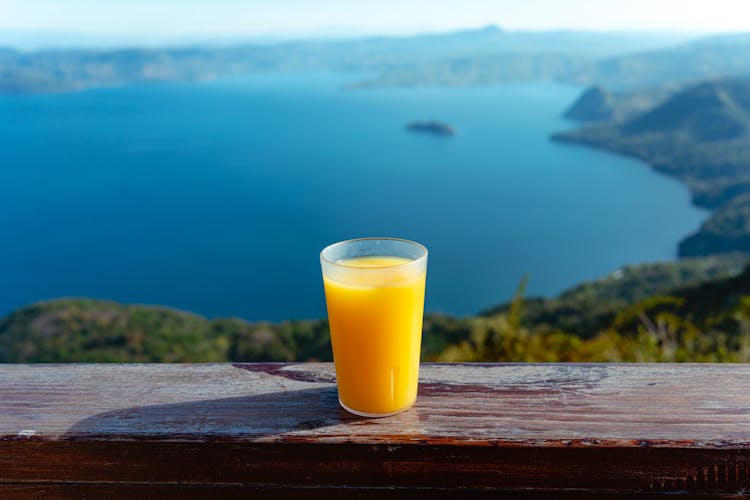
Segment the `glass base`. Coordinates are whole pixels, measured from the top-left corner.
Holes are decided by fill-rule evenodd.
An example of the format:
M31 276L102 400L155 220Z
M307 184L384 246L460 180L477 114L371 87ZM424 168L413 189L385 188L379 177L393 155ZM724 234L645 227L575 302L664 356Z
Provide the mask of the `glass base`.
M356 415L365 417L376 418L386 417L398 414L410 408L413 403L406 406L405 407L395 411L383 413L372 413L364 412L352 409L347 406L339 398L339 402L342 407L349 412Z

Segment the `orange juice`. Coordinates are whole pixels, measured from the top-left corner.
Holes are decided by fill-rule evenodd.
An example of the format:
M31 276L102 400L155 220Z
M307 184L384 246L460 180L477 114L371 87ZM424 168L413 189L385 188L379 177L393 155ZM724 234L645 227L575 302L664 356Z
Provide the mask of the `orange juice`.
M367 256L336 261L339 271L333 276L324 274L324 283L340 402L348 410L367 416L383 416L396 413L411 406L416 399L418 378L426 270L424 266L412 266L413 259L389 256Z

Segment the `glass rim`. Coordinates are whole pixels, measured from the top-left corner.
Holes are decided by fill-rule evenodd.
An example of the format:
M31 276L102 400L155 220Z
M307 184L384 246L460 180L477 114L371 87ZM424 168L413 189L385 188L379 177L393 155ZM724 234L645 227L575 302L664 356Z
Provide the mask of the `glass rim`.
M362 237L360 238L354 238L333 243L325 247L320 253L320 257L321 261L334 266L365 271L392 269L404 266L410 266L427 259L428 253L428 249L423 245L415 241L403 238L389 237ZM384 266L365 267L345 264L328 259L323 255L328 251L336 247L363 241L391 241L403 243L417 247L421 251L421 255L414 259L410 259L406 262Z

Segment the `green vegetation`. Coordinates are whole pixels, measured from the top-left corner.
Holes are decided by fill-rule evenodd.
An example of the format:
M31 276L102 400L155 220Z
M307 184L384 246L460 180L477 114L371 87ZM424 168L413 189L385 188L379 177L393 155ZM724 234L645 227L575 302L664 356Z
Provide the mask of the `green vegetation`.
M41 302L16 311L0 321L0 362L207 362L236 360L251 361L274 360L280 361L330 359L331 355L326 321L285 322L280 324L257 323L252 324L239 319L219 319L211 321L194 314L161 307L119 304L114 302L85 299L62 299L46 302Z
M719 256L683 259L672 263L651 263L624 267L601 279L577 285L550 299L524 299L523 327L544 331L563 331L575 333L579 337L590 338L606 328L620 311L649 297L668 294L677 289L698 285L705 282L735 276L741 272L747 261L747 256L742 254L729 254ZM480 316L489 317L508 312L509 305L505 304L483 312Z
M750 268L747 256L739 254L625 267L600 280L576 286L553 299L524 299L525 280L513 301L475 317L459 318L429 313L424 319L423 360L481 361L750 361ZM238 319L207 319L193 314L160 307L129 305L85 299L62 299L30 305L0 320L0 362L197 362L220 361L292 361L331 360L331 349L326 320L251 323Z
M436 359L443 361L488 361L669 362L750 362L750 267L745 268L741 273L674 289L667 293L635 299L619 308L628 290L637 290L635 297L642 295L638 288L630 288L639 280L640 268L629 268L630 282L621 288L605 281L583 285L551 301L540 301L552 323L563 323L568 317L555 318L554 313L562 302L576 302L575 297L583 298L589 290L603 290L605 295L580 302L573 308L580 317L585 318L587 305L607 313L599 316L601 327L596 334L586 338L559 330L549 325L534 323L534 314L526 316L521 286L513 302L503 307L501 313L466 319L464 327L469 333L466 339L446 348ZM651 265L644 268L645 282L659 275L676 276L688 269L683 261L681 269ZM682 283L690 283L700 275L690 270ZM729 271L713 267L711 273ZM607 298L606 291L615 293ZM623 291L623 296L617 293L618 288ZM662 287L654 281L652 286Z

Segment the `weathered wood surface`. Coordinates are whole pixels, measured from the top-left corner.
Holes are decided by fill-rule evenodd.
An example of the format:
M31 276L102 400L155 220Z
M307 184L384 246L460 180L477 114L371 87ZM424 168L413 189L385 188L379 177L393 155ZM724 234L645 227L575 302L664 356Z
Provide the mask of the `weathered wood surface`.
M423 364L417 405L405 413L382 419L367 419L348 414L338 406L332 364L82 365L0 365L0 497L130 495L142 498L236 496L243 491L288 496L365 497L369 496L444 497L457 493L494 497L499 493L531 498L623 497L636 494L677 493L692 497L743 498L750 490L750 365Z

